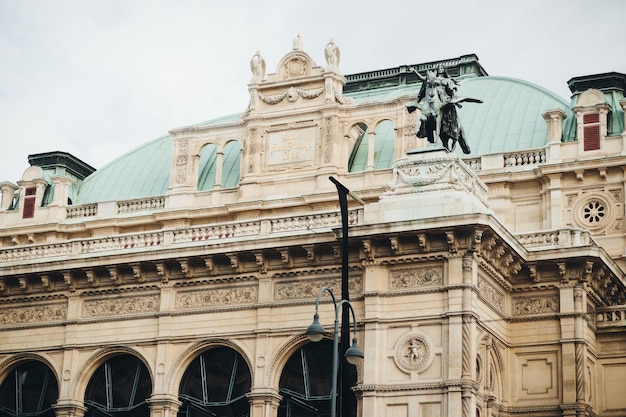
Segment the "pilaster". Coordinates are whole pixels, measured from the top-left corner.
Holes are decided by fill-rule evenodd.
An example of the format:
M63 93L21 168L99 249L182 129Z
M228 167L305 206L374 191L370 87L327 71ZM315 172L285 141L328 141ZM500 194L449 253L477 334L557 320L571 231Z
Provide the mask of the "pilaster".
M282 397L275 388L260 387L258 388L253 388L251 392L247 396L250 402L250 417L275 417L277 414L278 407L282 399Z
M157 394L146 400L150 408L150 417L176 417L179 409L182 404L175 395L167 394Z
M57 417L83 417L88 410L83 404L83 403L78 401L67 399L60 399L57 403L52 406L54 410Z

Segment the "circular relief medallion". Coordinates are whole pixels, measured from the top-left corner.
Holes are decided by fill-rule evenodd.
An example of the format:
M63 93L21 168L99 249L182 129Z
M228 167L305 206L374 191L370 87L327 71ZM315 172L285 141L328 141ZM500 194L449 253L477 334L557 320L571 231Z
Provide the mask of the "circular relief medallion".
M420 371L426 368L430 363L432 359L432 350L430 342L422 335L413 333L405 336L397 341L395 352L395 360L398 366L408 371Z

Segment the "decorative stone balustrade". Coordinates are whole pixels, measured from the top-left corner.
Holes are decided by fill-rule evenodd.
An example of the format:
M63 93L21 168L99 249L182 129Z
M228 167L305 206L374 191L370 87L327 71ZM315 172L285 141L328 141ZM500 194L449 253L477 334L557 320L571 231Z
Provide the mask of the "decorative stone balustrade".
M306 216L295 216L265 220L190 227L183 229L158 231L153 233L142 233L86 239L55 244L29 245L0 249L0 262L6 262L42 259L83 254L91 254L109 251L148 248L152 249L166 245L165 241L175 244L180 244L242 237L259 236L265 233L279 233L287 231L299 231L313 229L337 227L341 226L341 215L337 211ZM358 223L358 210L349 211L349 224L354 225ZM268 227L261 227L264 222L268 223ZM170 240L166 239L166 235L170 235Z
M92 217L97 215L98 210L98 206L95 202L94 204L83 205L79 206L71 206L67 207L67 218L73 218Z
M521 167L533 167L539 164L546 163L547 157L545 149L535 149L522 152L505 153L491 154L473 158L462 158L466 165L474 172L480 172L484 170L509 170L512 168L518 169Z
M261 224L260 220L252 222L248 222L206 226L189 228L185 229L177 230L173 232L173 243L182 243L198 241L205 241L236 237L251 236L260 234Z
M626 327L626 306L620 306L618 307L609 307L601 308L596 311L596 326L599 328L607 328Z
M163 241L163 232L157 232L155 233L151 233L105 237L107 238L92 239L81 241L81 253L89 253L105 251L145 247L152 247L161 245Z
M504 159L504 167L515 167L527 165L535 165L546 162L546 152L542 149L540 150L535 150L505 154L503 155Z
M165 208L165 199L164 195L159 197L154 197L136 200L122 201L117 203L117 214L126 213L142 211L149 210L156 210Z
M579 229L562 229L558 230L536 232L517 234L516 237L528 250L550 247L567 247L586 246L592 243L592 239L590 233L587 231Z
M33 259L54 257L61 256L68 256L72 254L73 243L64 242L66 243L38 245L15 247L8 249L0 250L0 263L6 263L14 261L20 261Z
M324 228L340 226L342 221L340 213L335 212L329 213L301 216L288 217L271 220L271 233L290 231L305 230ZM358 216L357 211L348 211L348 221L350 225L358 224Z

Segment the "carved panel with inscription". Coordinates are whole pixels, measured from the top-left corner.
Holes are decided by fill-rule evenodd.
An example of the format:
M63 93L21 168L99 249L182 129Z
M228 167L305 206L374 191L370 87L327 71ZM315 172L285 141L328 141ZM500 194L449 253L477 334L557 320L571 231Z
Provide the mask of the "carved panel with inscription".
M313 126L308 128L297 129L286 131L277 131L268 133L268 165L275 165L296 162L313 161L315 154L316 130Z

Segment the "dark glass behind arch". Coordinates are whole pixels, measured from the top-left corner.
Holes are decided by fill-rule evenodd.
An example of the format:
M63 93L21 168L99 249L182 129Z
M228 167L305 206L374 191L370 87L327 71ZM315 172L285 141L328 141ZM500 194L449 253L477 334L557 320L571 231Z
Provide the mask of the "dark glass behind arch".
M151 415L146 400L151 397L152 385L149 373L143 362L133 355L123 354L108 358L94 373L87 387L85 395L85 405L88 409L85 417L143 417Z
M246 394L250 392L251 386L251 374L247 362L239 353L229 347L219 346L205 351L196 358L186 370L181 382L178 396L183 403L177 417L203 417L207 416L246 417L250 415L250 406Z
M330 398L332 366L332 355L333 343L329 339L318 342L306 344L296 351L288 360L281 375L279 386L279 391L283 399L279 405L278 417L323 417L330 416ZM356 384L356 368L341 360L340 365L340 375L342 366L348 366L348 380L338 386L338 392L343 392L340 397L347 403L345 408L349 410L347 417L356 416L356 398L350 388Z
M38 361L29 361L20 364L10 371L0 385L0 416L5 417L54 417L55 415L52 405L58 401L58 386L56 378L48 366Z

